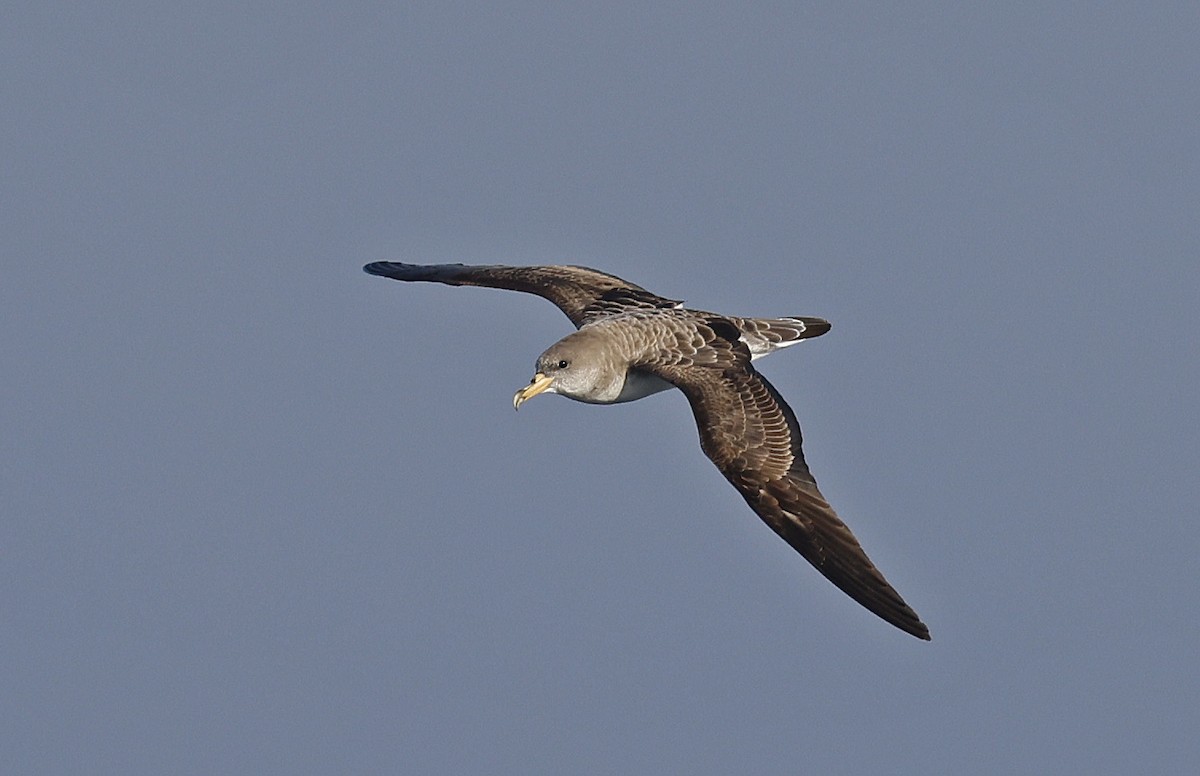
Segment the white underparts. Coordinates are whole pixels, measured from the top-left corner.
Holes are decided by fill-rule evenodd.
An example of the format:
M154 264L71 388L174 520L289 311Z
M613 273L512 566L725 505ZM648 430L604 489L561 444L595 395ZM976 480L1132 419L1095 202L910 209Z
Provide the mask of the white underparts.
M672 384L654 375L636 369L632 369L627 372L626 379L614 403L633 401L674 387Z

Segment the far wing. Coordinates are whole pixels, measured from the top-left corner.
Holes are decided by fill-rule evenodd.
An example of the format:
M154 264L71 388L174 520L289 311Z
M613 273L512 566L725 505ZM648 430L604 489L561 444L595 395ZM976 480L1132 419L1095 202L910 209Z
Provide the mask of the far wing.
M677 307L681 302L660 297L615 276L585 267L567 266L474 266L458 264L434 265L417 265L394 262L374 262L364 266L364 272L403 281L427 281L459 286L481 286L530 293L545 298L560 308L577 328L595 320L633 309L663 309Z

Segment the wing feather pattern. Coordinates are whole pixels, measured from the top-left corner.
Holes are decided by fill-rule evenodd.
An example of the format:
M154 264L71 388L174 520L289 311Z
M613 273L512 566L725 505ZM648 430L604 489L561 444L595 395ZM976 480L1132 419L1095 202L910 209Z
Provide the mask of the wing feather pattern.
M595 320L636 309L667 309L677 307L681 302L664 298L615 276L585 267L567 266L474 266L458 264L434 265L418 265L381 261L364 265L364 272L403 281L427 281L459 286L476 286L510 290L533 294L548 300L561 309L577 328Z
M805 462L802 450L802 434L793 412L771 384L752 367L746 345L729 339L729 333L711 320L701 330L717 353L715 361L709 353L703 360L674 353L662 363L639 363L637 367L654 373L679 387L689 400L697 423L702 449L760 518L831 582L877 616L920 639L930 640L929 630L874 565L857 540L822 495Z

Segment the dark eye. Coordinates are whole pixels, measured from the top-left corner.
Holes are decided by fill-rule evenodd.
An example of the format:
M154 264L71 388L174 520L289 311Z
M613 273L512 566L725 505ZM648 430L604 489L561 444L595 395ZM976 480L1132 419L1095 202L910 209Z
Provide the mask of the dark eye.
M560 360L557 365L559 369L564 369L569 366L569 362L566 360Z

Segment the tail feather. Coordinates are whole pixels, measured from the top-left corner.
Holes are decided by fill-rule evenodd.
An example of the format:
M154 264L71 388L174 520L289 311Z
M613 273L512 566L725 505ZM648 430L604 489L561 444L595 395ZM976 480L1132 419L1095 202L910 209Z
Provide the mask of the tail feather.
M733 318L741 333L741 338L750 350L752 358L758 358L801 341L819 336L829 331L832 325L823 318L798 316L783 318Z

